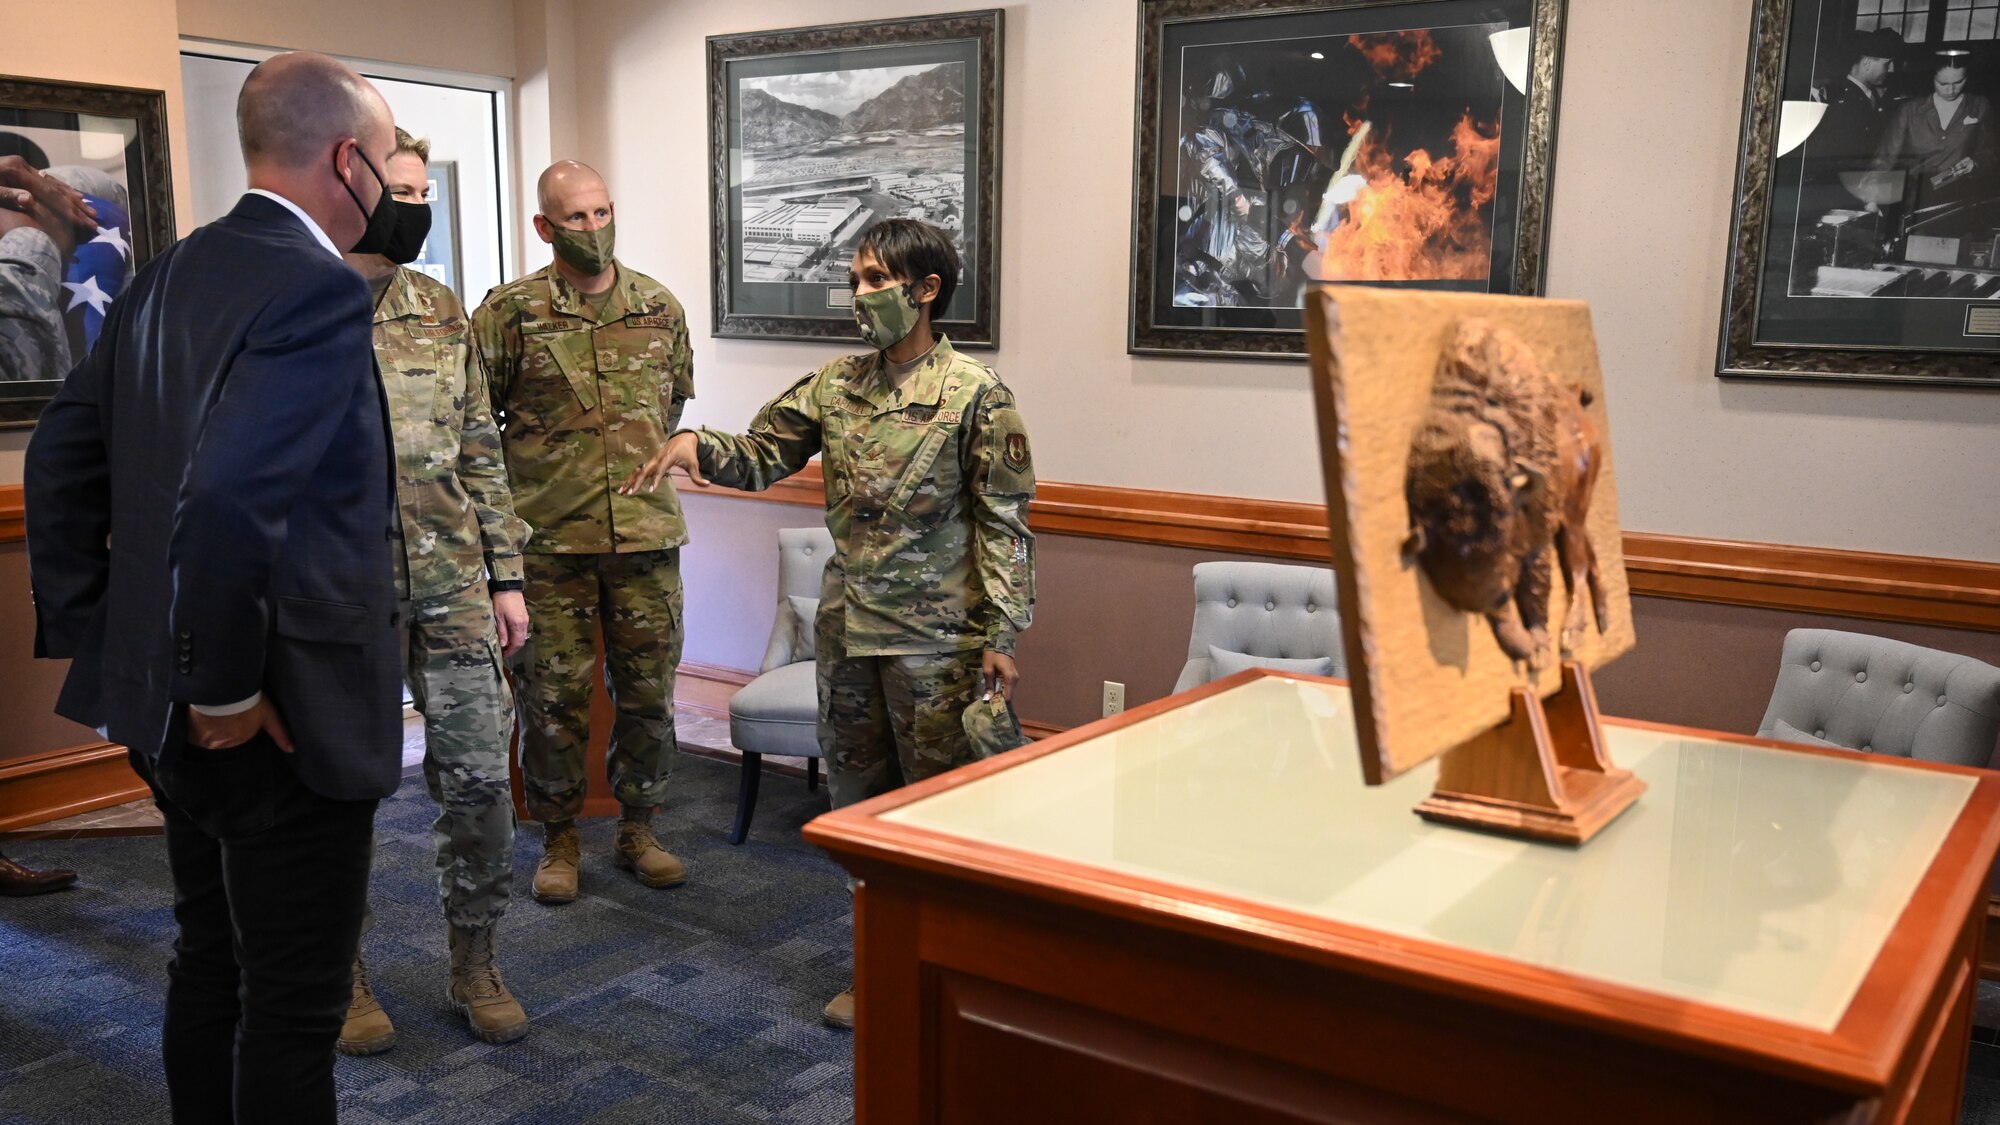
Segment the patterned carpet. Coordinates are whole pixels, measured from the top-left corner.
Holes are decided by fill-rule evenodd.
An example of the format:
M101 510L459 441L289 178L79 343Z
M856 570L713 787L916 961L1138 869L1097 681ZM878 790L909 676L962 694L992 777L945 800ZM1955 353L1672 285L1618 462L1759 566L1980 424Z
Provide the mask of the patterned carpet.
M836 1123L851 1120L851 1037L820 1024L819 1006L848 982L851 906L839 868L799 838L799 827L825 808L825 797L790 779L766 778L752 835L740 849L726 844L738 771L730 765L685 755L675 765L675 798L655 824L663 843L690 864L690 883L673 890L649 891L610 866L611 821L585 822L583 898L563 907L542 907L524 896L539 849L539 830L517 849L516 901L501 925L499 949L506 978L535 1021L527 1039L497 1048L476 1042L444 1003L446 960L430 858L431 803L417 778L381 807L372 893L378 921L365 946L378 991L399 1029L399 1045L385 1055L338 1061L343 1123L730 1124L741 1122ZM168 1121L157 1039L172 916L161 840L141 837L22 844L19 857L40 866L72 866L85 874L78 890L30 899L0 899L0 1125Z

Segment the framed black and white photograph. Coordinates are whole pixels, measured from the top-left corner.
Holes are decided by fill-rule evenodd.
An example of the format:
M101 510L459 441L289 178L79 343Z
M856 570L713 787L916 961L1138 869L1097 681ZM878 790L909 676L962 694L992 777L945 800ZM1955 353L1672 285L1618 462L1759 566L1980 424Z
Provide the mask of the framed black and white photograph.
M2000 118L2000 0L1756 0L1736 205L1718 370L1720 376L2000 386Z
M418 257L408 267L441 283L465 302L467 296L459 290L462 275L459 234L460 224L457 164L453 161L436 160L429 162L426 197L432 211L432 226Z
M174 227L162 92L0 77L0 161L0 188L37 195L45 189L33 180L54 181L80 194L95 219L66 217L40 201L12 207L0 199L0 254L11 266L0 274L0 428L31 427L70 369L94 343L108 311L139 267L173 241Z
M1348 283L1524 295L1541 292L1564 10L1563 0L1143 0L1135 150L1133 286L1128 344L1130 352L1289 359L1304 354L1302 299L1312 283Z
M708 43L715 337L858 340L848 273L854 248L865 228L885 218L912 217L934 224L954 236L963 262L957 292L935 323L958 346L990 347L997 344L1001 11L987 11L710 37Z

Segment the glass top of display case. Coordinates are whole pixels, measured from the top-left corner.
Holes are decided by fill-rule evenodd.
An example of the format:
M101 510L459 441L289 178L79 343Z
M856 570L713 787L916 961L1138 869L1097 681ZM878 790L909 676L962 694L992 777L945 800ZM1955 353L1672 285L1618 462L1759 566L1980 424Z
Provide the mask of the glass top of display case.
M1683 732L1605 724L1609 756L1650 786L1638 802L1583 848L1527 842L1424 822L1411 811L1434 785L1435 762L1375 789L1364 786L1348 690L1331 682L1264 676L889 810L879 819L1520 962L1823 1031L1834 1029L1975 787L1969 776L1841 756L1779 750Z

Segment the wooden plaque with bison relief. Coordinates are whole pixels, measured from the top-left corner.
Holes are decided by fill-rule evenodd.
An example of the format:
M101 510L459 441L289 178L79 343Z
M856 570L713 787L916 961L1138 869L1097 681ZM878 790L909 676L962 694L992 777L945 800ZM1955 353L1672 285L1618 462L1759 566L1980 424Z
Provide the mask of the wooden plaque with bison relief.
M1628 651L1634 642L1601 371L1587 306L1579 301L1323 286L1307 296L1308 332L1335 563L1365 776L1376 785L1441 754L1437 791L1416 810L1434 820L1574 845L1586 840L1639 796L1644 784L1605 759L1589 672Z

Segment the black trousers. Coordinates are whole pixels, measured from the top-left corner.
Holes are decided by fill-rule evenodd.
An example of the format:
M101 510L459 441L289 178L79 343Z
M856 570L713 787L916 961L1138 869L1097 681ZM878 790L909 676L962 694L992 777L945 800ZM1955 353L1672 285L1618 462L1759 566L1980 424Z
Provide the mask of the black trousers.
M163 817L179 933L170 963L162 1052L175 1125L333 1125L336 1119L334 1047L350 999L351 973L365 905L376 800L342 801L323 797L300 784L286 755L262 734L242 746L218 752L187 745L169 746L156 762L133 753L133 765L152 788Z

